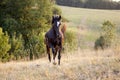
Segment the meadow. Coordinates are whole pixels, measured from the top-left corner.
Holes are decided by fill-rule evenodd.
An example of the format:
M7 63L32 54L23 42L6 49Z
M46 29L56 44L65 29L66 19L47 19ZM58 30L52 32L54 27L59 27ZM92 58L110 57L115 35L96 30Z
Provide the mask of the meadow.
M97 51L93 50L94 42L99 36L100 34L100 27L104 21L105 20L109 20L115 23L119 29L120 24L119 21L120 21L119 14L120 11L112 10L101 10L91 9L75 8L71 7L57 6L60 7L62 11L62 15L69 20L69 23L65 23L67 24L67 30L68 30L77 34L78 42L78 49L77 49L74 51L69 52L69 51L64 54L62 54L61 63L61 65L60 66L56 65L53 65L53 63L49 63L48 60L47 56L44 57L37 60L31 61L13 61L4 63L0 63L0 80L120 80L120 46L118 49L118 53L116 49L112 49L100 50Z
M99 51L96 53L95 51L87 50L83 50L79 49L79 50L72 52L67 53L62 55L61 65L60 66L56 65L53 65L53 63L49 63L47 57L42 58L34 61L20 62L14 62L16 61L5 63L0 63L0 80L119 80L120 78L120 61L119 57L120 55L115 55L113 51L111 50Z
M120 29L120 10L110 10L94 9L78 8L70 7L62 6L58 6L62 11L62 15L67 19L69 20L68 27L73 29L77 31L75 32L78 32L78 39L79 37L78 41L79 43L77 44L81 45L78 47L85 48L92 48L94 47L94 43L96 39L98 39L101 34L101 29L103 22L108 20L112 22L117 27L118 37L119 39Z
M115 26L119 26L120 24L120 10L109 10L95 9L80 8L69 7L63 6L57 6L61 8L62 12L64 17L68 19L72 24L72 26L79 26L80 24L84 24L90 27L93 27L91 26L95 27L99 27L105 20L109 20L115 24L117 25Z

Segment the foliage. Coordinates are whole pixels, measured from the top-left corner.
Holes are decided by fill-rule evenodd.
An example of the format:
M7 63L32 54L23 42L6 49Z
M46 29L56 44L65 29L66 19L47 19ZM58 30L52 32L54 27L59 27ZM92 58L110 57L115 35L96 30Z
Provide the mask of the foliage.
M21 22L26 21L27 22L29 20L30 16L30 12L32 4L32 0L16 0L18 1L14 0L2 0L0 5L1 5L0 9L1 9L0 15L1 13L0 18L1 21L2 21L7 18L9 17L14 19L19 22L20 25L20 23L24 24ZM0 23L0 25L1 24L3 23ZM3 25L2 27L4 27Z
M11 48L9 52L14 58L19 59L20 57L22 58L28 56L32 59L31 56L32 55L36 58L38 58L42 52L44 54L43 35L41 37L41 34L45 32L50 27L52 14L52 4L54 4L50 2L50 0L17 0L0 0L0 26L1 24L4 32L7 31L9 36L10 36L10 40Z
M45 51L44 39L44 35L42 33L38 35L40 36L38 36L34 35L34 33L33 31L33 35L29 36L28 44L27 45L27 49L29 52L28 51L30 60L39 58Z
M0 61L1 61L5 62L9 60L9 54L7 53L9 50L11 46L10 47L9 40L9 36L8 35L3 33L1 27L0 30Z
M49 0L16 0L18 1L14 0L2 0L0 4L0 23L2 26L4 30L5 31L6 31L10 32L12 27L12 30L18 34L20 33L24 35L25 34L26 34L25 36L30 33L30 31L34 29L34 30L38 30L36 32L40 33L42 31L46 30L46 27L49 27L50 22L52 14L52 12L51 8L52 8L51 4ZM25 39L23 35L24 41ZM16 24L17 22L17 26Z
M13 36L15 31L17 31L17 28L16 28L18 25L17 21L15 19L11 18L7 18L3 19L2 27L3 25L4 27L3 28L4 32L7 31L11 38Z
M20 35L17 37L15 33L14 34L10 39L11 49L9 51L10 55L14 57L12 58L15 58L17 61L20 57L21 58L25 57L24 50L24 41L22 37L22 35Z

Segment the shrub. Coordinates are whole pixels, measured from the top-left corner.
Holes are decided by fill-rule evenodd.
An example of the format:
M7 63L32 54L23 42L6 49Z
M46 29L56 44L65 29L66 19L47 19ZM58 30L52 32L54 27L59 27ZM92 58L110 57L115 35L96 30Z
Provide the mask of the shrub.
M104 49L105 47L105 40L103 36L100 36L95 42L95 46L94 47L97 51L98 49L99 48Z
M33 32L34 33L30 35L29 38L27 46L27 48L26 48L29 52L28 53L30 61L31 60L36 59L40 57L41 57L41 56L45 51L44 38L43 34L41 33L38 35L37 35Z
M3 33L2 30L2 28L0 28L0 61L5 62L9 60L9 54L7 52L9 51L10 47L9 40L9 36L8 35Z
M64 47L65 45L65 50L72 51L70 50L75 50L77 47L77 39L76 32L69 30L67 32L66 30L65 37L65 42Z
M103 49L108 47L112 47L111 46L114 42L114 41L116 38L116 28L114 24L109 21L105 21L102 25L101 30L102 28L102 36L99 37L101 38L98 38L95 42L95 47L94 45L95 49L99 49L97 48L100 47Z
M105 40L105 46L111 47L112 43L113 44L116 37L116 26L112 23L110 21L106 21L103 23L102 30L102 34Z
M11 48L9 52L11 55L12 56L17 60L20 58L21 58L25 57L24 50L24 41L22 37L22 35L16 36L16 33L14 33L14 34L10 39Z

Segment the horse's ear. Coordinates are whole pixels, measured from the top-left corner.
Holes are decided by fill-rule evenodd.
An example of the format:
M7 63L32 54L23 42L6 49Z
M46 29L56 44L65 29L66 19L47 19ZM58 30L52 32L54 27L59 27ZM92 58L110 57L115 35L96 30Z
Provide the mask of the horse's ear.
M59 22L61 19L61 14L59 17Z
M51 17L54 18L54 16Z

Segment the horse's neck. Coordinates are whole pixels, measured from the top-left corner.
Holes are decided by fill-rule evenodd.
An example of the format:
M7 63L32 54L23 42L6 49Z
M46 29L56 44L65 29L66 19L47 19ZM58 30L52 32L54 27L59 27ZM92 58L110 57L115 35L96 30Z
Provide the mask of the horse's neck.
M55 31L54 25L52 25L51 30L54 31Z

